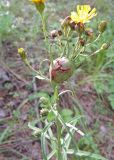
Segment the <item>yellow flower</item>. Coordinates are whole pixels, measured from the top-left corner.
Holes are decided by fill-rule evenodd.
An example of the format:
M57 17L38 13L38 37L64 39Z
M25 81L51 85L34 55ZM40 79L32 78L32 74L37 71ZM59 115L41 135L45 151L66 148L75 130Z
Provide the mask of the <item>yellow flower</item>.
M32 2L36 4L41 3L45 3L46 0L31 0Z
M26 60L26 53L24 49L25 48L18 48L18 52L20 55L22 59L22 60Z
M70 16L73 22L74 21L76 23L84 23L89 22L89 20L93 18L93 17L97 15L95 7L94 9L90 9L92 8L88 5L78 5L77 8L77 12L71 12L71 16Z
M18 48L18 53L21 53L25 52L24 48Z

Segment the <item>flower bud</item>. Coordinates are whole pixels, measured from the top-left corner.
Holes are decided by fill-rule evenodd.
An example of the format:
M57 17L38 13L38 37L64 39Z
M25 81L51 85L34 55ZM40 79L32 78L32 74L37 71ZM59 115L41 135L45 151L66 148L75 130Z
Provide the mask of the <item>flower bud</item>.
M84 46L85 44L85 40L81 38L79 40L81 46Z
M86 35L91 38L93 37L93 31L90 27L90 29L86 29L85 32Z
M71 77L73 73L74 67L71 61L65 57L61 57L63 58L58 58L54 60L52 65L50 65L50 71L49 69L50 75L51 82L52 81L56 83L62 83L67 80Z
M102 34L106 29L107 27L107 22L106 21L103 21L99 24L98 29Z
M79 33L83 33L85 28L84 24L80 22L77 24L77 28Z
M62 31L61 30L57 31L59 30L52 30L50 34L51 38L53 38L53 39L58 36L61 36L62 35Z
M40 115L45 116L47 116L49 112L49 110L45 108L44 107L41 111L40 109Z
M39 103L41 103L45 105L48 104L49 101L48 100L46 97L42 97L39 99Z
M38 128L36 128L38 129L33 132L33 136L37 137L41 135L42 131L42 129Z
M73 30L77 30L78 26L74 21L71 21L69 24L69 25L72 31Z
M58 30L58 35L61 36L62 35L62 31L60 30Z
M24 49L25 48L20 48L19 47L18 52L20 55L23 61L24 60L26 59L26 53Z
M105 43L101 46L101 50L107 50L108 49L110 45L106 43Z

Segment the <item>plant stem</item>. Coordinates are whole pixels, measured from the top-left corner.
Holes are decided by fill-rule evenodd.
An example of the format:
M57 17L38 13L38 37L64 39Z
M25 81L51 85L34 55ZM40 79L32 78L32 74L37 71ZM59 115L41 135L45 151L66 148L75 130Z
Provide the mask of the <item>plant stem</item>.
M61 152L62 154L61 141L61 124L58 118L58 115L56 118L57 134L57 160L62 160L62 155ZM54 100L57 105L59 98L58 90L58 86L55 86L54 89ZM59 115L59 106L57 106L57 111Z
M30 64L28 60L26 60L28 59L24 60L24 62L31 71L33 71L38 77L38 75L44 79L49 82L49 79L43 75L40 71L36 71Z
M100 32L96 39L92 42L87 44L86 47L98 41L101 36L101 34Z
M42 23L43 31L46 44L47 44L47 34L45 22L45 18L43 14L41 15Z
M49 53L49 56L51 64L52 64L53 60L53 58L51 48L52 48L51 43L49 46L49 41L47 35L46 25L45 18L43 14L41 14L42 24L43 30L45 41L46 48Z
M57 160L62 160L62 155L61 152L62 154L61 141L61 124L59 120L58 121L58 117L56 121L57 129L57 142L58 140L57 145Z

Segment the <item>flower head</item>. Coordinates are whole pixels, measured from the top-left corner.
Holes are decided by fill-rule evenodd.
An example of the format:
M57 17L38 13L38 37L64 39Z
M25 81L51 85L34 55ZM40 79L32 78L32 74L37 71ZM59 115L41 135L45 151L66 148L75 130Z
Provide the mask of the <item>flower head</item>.
M32 2L36 4L41 3L45 3L46 0L31 0Z
M107 22L105 21L101 21L101 22L98 27L99 31L102 33L106 30L107 26Z
M18 48L18 52L20 55L23 61L24 60L26 59L26 53L24 49L25 48Z
M71 16L70 16L73 22L74 21L76 23L84 23L89 22L89 20L93 18L93 17L97 15L95 7L94 9L90 9L92 8L88 5L78 5L77 8L77 12L71 12Z

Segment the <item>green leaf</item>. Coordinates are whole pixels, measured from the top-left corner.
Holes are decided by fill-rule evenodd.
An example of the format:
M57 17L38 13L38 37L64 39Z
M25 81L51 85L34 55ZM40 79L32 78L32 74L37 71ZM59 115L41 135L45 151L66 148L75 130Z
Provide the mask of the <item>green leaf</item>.
M43 92L38 92L34 93L27 98L31 101L41 97L44 97L49 98L49 95L47 93Z
M13 22L13 17L9 15L2 15L4 16L0 17L0 34L6 34L11 30L12 20Z
M74 130L82 136L86 135L80 130L74 126L68 123L66 125L70 128L74 129Z
M15 118L19 118L19 117L21 114L19 110L18 109L13 111L13 115Z
M108 98L110 102L112 109L114 109L114 94L110 94L112 95L108 96Z
M73 113L73 111L69 109L63 109L61 114L64 116L71 116Z
M10 131L10 127L7 127L4 131L0 136L0 143L4 141L5 141L5 138L6 140L9 134L10 136L11 129Z
M97 160L109 160L97 154L90 153L90 152L83 151L79 151L75 154L78 156L90 157L93 158Z
M70 149L66 152L69 154L75 154L76 156L83 157L90 157L94 159L92 160L96 159L94 160L109 160L105 158L100 155L89 152L84 151L80 151L80 150L76 152L73 151L75 150Z
M41 135L41 146L42 152L43 160L48 160L46 147L47 145L46 137L46 133L53 123L50 123L45 126Z
M114 108L114 101L109 102L111 103L111 106L113 110Z
M50 122L54 120L55 119L55 115L52 111L50 112L49 113L47 117L48 121Z
M50 160L56 152L56 150L54 150L47 156L48 158L48 160Z
M114 94L110 94L112 95L108 96L108 98L110 101L114 101Z
M107 86L103 83L99 81L98 81L94 83L94 86L97 92L97 93L101 94L105 91L107 91Z
M73 113L73 111L69 109L63 109L61 113L62 118L66 121L70 121L72 117Z
M109 83L109 91L112 93L114 93L114 80L110 80Z

